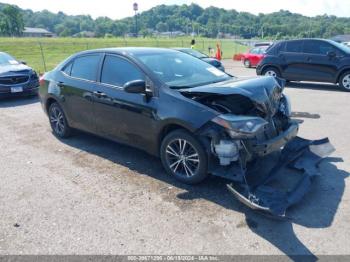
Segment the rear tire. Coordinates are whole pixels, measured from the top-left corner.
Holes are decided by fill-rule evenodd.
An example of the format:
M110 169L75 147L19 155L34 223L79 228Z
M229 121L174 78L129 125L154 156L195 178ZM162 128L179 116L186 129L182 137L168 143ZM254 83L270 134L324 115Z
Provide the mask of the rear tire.
M251 62L247 59L245 59L243 63L246 68L251 68Z
M280 73L279 69L278 69L274 67L267 67L267 68L263 70L262 75L267 76L279 77L279 78L281 77L281 73Z
M164 167L168 174L175 177L178 180L186 184L196 184L202 182L208 175L207 169L208 165L207 156L203 146L201 144L192 134L184 130L175 130L167 135L163 140L161 145L160 152L161 160Z
M350 71L345 71L347 72L343 73L339 79L339 85L342 90L348 92L350 92Z
M50 106L48 112L50 124L53 132L56 137L61 138L68 138L71 134L72 130L69 126L65 115L62 109L57 102L53 102Z

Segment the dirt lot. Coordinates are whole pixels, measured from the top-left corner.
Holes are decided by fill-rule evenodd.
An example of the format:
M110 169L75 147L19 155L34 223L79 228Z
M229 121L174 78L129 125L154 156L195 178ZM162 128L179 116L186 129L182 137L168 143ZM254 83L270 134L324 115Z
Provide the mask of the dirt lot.
M305 197L305 201L292 208L288 214L294 218L290 221L272 221L245 208L226 191L224 181L218 178L210 178L200 185L194 187L182 185L166 175L162 168L159 160L137 150L85 134L80 134L69 140L59 141L51 134L48 121L36 99L13 99L0 102L0 254L289 254L349 254L348 241L350 230L350 191L348 187L350 167L350 128L348 112L350 112L350 94L339 91L330 85L291 83L286 90L293 102L293 110L306 122L302 125L300 135L307 138L316 139L328 136L337 149L332 158L320 164L323 176L313 183L312 191ZM240 64L227 61L226 66L229 72L237 76L255 75L255 70L244 69Z

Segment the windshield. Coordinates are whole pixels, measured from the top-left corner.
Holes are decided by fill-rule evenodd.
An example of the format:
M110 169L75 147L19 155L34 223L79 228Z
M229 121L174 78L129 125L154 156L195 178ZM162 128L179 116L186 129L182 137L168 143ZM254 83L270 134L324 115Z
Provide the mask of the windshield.
M152 71L164 82L170 87L175 89L192 87L227 80L232 77L221 71L209 64L191 56L183 53L173 51L175 52L170 52L146 54L138 54L136 57L146 66Z
M196 50L192 49L181 49L183 50L179 50L185 53L189 54L197 58L207 58L208 56Z
M9 55L5 53L0 53L0 65L18 65L19 63L19 62Z
M336 46L336 47L340 49L344 52L348 54L350 54L350 47L347 46L331 40L332 44Z

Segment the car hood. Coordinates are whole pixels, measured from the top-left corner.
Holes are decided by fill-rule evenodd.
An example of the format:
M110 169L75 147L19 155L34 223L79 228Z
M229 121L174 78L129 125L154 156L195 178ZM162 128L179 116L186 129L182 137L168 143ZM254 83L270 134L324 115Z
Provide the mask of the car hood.
M208 58L202 58L200 59L212 65L216 66L220 66L221 64L222 63L218 60L214 58L206 57Z
M23 64L18 64L14 65L0 65L0 77L3 76L14 75L18 74L29 73L32 69L29 67Z
M276 111L284 89L285 81L281 79L272 77L267 77L234 78L230 79L230 80L217 83L179 90L184 96L192 98L204 97L219 96L231 96L236 95L245 97L249 99L262 111L269 115L273 115Z

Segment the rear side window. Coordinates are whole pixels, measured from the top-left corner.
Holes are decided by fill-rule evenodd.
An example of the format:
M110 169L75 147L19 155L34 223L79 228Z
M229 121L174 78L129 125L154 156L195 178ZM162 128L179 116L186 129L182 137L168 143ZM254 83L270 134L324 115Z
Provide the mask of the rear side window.
M259 54L259 48L253 48L255 49L251 49L250 52L252 54Z
M71 71L73 63L72 62L70 63L63 68L65 69L62 70L65 74L70 76L71 75Z
M102 70L101 81L103 83L121 87L126 83L130 81L137 80L144 80L145 78L143 73L134 65L128 61L120 57L112 55L106 55L104 63Z
M289 41L291 42L286 42L285 48L285 52L300 53L302 52L302 41Z
M328 52L333 51L337 51L333 46L327 43L320 41L305 41L304 46L304 53L314 54L327 55Z
M282 42L277 42L270 46L266 49L266 53L270 55L275 55L277 54L281 51L283 51L284 45L284 43Z
M77 78L92 81L96 81L97 72L99 67L100 60L100 56L101 55L98 54L94 55L89 55L76 58L73 63L71 70L71 76Z

